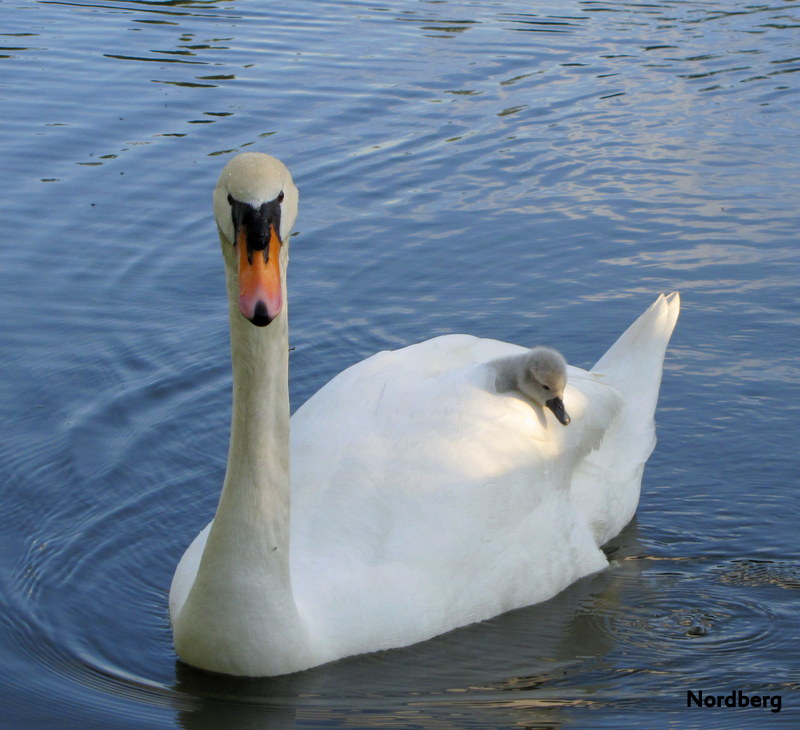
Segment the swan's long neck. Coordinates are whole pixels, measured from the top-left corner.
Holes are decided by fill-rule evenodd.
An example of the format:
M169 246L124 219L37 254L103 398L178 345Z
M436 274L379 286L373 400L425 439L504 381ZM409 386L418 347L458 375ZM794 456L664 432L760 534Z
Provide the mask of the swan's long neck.
M288 328L285 308L269 326L262 328L250 324L234 305L231 309L231 341L233 368L233 399L231 431L227 471L215 521L215 530L229 532L231 536L248 534L248 544L237 538L238 549L247 554L241 558L267 559L288 580L289 514L290 502L289 446L288 346Z
M205 666L204 656L212 655L215 670L238 674L268 675L293 671L302 667L306 639L293 597L289 557L290 491L289 454L288 331L286 307L267 327L255 327L238 312L236 282L229 278L229 289L233 378L233 406L228 465L220 501L195 580L175 627L176 647L180 655L195 666ZM230 654L230 669L221 669L220 656Z

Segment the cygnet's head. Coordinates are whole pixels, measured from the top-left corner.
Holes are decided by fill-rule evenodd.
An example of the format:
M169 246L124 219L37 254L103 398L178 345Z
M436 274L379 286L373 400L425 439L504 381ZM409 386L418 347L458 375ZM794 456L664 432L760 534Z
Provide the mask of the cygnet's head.
M564 407L563 396L567 381L567 365L563 356L551 347L537 346L526 353L499 361L496 365L498 391L516 389L541 406L549 408L563 425L568 425L571 420Z
M555 350L548 347L539 346L533 348L523 356L522 367L517 388L524 394L541 405L548 407L565 427L571 420L564 407L563 396L567 381L567 364L563 356Z

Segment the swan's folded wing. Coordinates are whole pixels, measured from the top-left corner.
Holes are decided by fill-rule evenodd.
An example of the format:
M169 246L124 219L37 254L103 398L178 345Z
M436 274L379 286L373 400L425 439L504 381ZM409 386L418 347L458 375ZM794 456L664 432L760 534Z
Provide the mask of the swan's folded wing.
M359 591L359 612L392 611L381 629L393 646L415 625L417 641L428 620L432 634L548 598L574 580L606 565L581 514L572 506L569 485L574 463L569 458L592 448L575 445L582 440L600 441L602 409L583 408L577 398L588 404L589 397L576 392L575 406L586 417L564 428L550 412L513 393L497 395L483 361L524 349L461 338L449 340L451 361L463 364L448 370L446 354L436 343L423 359L420 352L382 353L340 374L295 414L292 423L292 563L298 602L349 606L348 585ZM315 462L303 459L313 449Z

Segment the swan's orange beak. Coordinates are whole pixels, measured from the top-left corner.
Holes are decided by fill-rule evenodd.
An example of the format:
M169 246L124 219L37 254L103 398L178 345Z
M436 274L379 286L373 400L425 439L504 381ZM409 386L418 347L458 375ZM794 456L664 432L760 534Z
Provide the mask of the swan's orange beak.
M248 250L246 228L242 225L237 232L236 243L238 256L239 308L242 314L255 325L264 326L270 323L282 310L282 295L279 256L281 242L274 225L270 225L269 239L264 250Z

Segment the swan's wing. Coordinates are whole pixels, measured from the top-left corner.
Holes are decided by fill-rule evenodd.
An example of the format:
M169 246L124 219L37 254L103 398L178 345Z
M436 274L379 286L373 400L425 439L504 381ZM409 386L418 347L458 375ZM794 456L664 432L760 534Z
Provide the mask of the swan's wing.
M572 506L569 486L575 461L602 439L602 421L614 408L589 406L593 398L576 385L567 402L574 422L566 429L550 414L519 395L494 393L492 372L481 363L525 349L464 336L449 336L398 351L379 354L341 373L296 412L292 422L292 570L298 602L347 607L351 619L338 615L329 625L359 621L361 614L388 612L387 624L379 627L392 642L403 641L402 626L429 625L430 635L549 597L576 579L607 565L582 517ZM358 587L358 609L349 601L348 586ZM607 388L606 400L617 397Z
M171 584L168 603L170 616L173 622L183 606L196 577L202 555L211 527L210 522L194 539L184 553L176 568Z
M637 435L632 442L625 442L623 417L625 406L621 395L605 375L583 371L574 372L570 369L568 392L565 396L568 411L573 420L570 426L580 424L584 427L576 432L570 450L575 456L570 484L570 491L574 506L590 526L596 544L601 545L620 530L631 519L638 500L638 485L633 484L635 468L631 468L628 460L651 452L652 431ZM607 534L612 524L617 530L612 534ZM641 476L641 463L637 474Z

